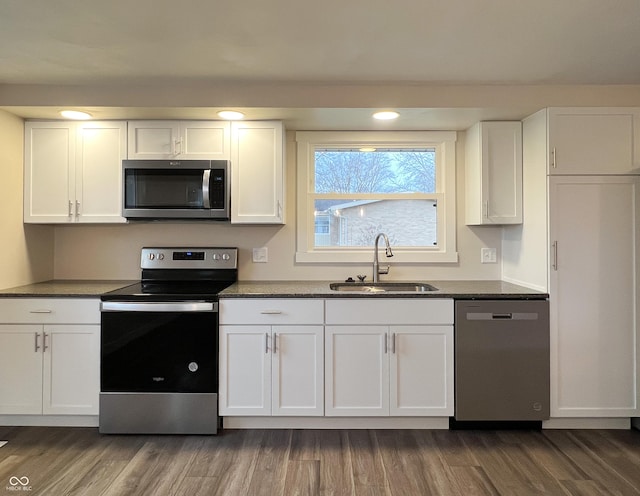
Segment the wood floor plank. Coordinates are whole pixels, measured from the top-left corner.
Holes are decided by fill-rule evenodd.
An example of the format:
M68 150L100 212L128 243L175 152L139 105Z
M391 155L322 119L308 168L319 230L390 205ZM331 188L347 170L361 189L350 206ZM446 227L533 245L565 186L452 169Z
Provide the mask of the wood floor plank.
M584 444L579 441L571 431L556 430L545 431L545 436L559 449L564 453L586 472L590 479L598 482L614 494L623 495L635 495L640 494L634 487L616 473L615 467L611 466L588 449Z
M289 460L287 463L287 471L283 494L286 496L317 496L320 491L320 460Z
M237 446L237 449L233 449L227 466L227 470L220 476L220 483L211 494L217 496L226 496L236 494L240 495L249 494L249 489L266 432L262 430L249 430L245 431L232 431L232 433L224 433L225 436L229 435L235 437L232 446Z
M388 493L386 479L386 475L375 437L374 431L368 430L349 430L347 434L350 448L354 486L354 490L356 495L377 493L375 494L384 494Z
M266 496L279 495L284 493L285 480L286 476L286 460L288 459L291 439L291 431L287 430L270 430L265 435L254 469L248 494L256 496Z
M34 495L71 496L258 496L263 495L374 496L526 496L530 495L603 496L640 495L640 432L595 430L547 431L303 430L227 430L216 436L102 436L93 428L64 428L19 427L4 429L10 443L0 450L0 492L12 477L28 476Z
M353 474L351 453L347 431L340 430L329 430L323 432L321 437L320 456L320 496L352 496L355 492Z

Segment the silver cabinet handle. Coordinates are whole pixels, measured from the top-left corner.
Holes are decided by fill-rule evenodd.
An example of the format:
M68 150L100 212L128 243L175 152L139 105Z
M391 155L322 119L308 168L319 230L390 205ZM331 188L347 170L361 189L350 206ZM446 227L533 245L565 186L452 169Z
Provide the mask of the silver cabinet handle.
M274 354L277 353L277 333L274 333L273 338L273 348L272 350Z
M47 333L43 333L43 352L47 350L50 347L48 346L47 345L47 338L48 334Z
M558 271L558 242L554 241L552 245L552 251L553 251L552 255L553 259L552 262L552 267L554 271Z
M52 310L48 309L39 309L35 310L30 310L29 313L38 314L51 314L52 312Z
M282 219L283 218L282 211L282 203L279 199L277 203L277 208L278 212L277 215L278 219Z
M39 343L39 333L37 332L33 334L35 334L35 352L38 352L40 348Z
M490 202L486 201L484 203L483 201L484 218L488 219L489 217L489 203Z
M71 200L69 200L68 203L68 215L70 218L73 214L73 204Z
M392 347L392 353L395 354L396 352L396 333L392 333L392 339L391 343Z
M268 340L269 338L269 333L265 333L265 353L268 354L269 352Z
M384 339L384 354L387 354L388 352L388 336L385 332Z
M280 310L264 310L259 313L266 315L277 315L282 314L282 311Z
M556 149L557 148L553 147L552 152L552 160L551 164L554 169L557 167L556 162Z
M81 215L80 210L81 205L80 201L76 200L76 211L75 213L76 217L77 217Z

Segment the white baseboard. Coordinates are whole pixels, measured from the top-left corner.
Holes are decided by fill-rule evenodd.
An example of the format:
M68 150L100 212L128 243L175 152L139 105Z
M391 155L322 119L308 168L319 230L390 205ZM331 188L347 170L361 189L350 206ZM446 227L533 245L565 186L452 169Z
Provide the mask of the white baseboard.
M449 417L323 417L266 417L223 417L223 428L234 429L251 429L255 428L262 429L449 429Z
M631 429L631 418L552 418L543 422L543 429L626 429Z
M88 415L0 415L0 425L5 426L31 426L64 427L98 427L98 416Z

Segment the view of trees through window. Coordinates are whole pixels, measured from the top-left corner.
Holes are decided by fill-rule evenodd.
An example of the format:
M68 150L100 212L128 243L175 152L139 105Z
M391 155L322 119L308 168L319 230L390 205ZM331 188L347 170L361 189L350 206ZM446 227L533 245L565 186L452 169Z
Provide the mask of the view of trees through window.
M391 149L371 151L363 151L347 149L315 149L315 185L314 206L316 247L354 247L371 246L377 232L385 232L395 246L420 247L437 245L437 202L433 195L436 191L436 154L434 149Z

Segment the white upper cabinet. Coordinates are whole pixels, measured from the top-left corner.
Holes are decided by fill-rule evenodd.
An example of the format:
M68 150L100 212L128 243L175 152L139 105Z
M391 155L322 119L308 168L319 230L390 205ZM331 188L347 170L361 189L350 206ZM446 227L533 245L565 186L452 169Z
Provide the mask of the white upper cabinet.
M640 110L632 108L549 108L548 113L548 142L549 164L548 172L552 175L571 174L637 174L640 170Z
M115 121L95 122L26 122L25 130L24 223L118 223L127 221L121 216L122 204L122 169L121 162L126 156L126 122Z
M129 136L128 159L217 159L228 160L230 156L230 123L225 121L129 121Z
M466 131L465 168L465 217L467 225L522 224L522 128L520 122L503 122L479 122Z
M284 224L284 130L282 122L272 121L257 121L253 122L237 121L232 123L231 162L232 177L231 182L231 222L238 224Z

